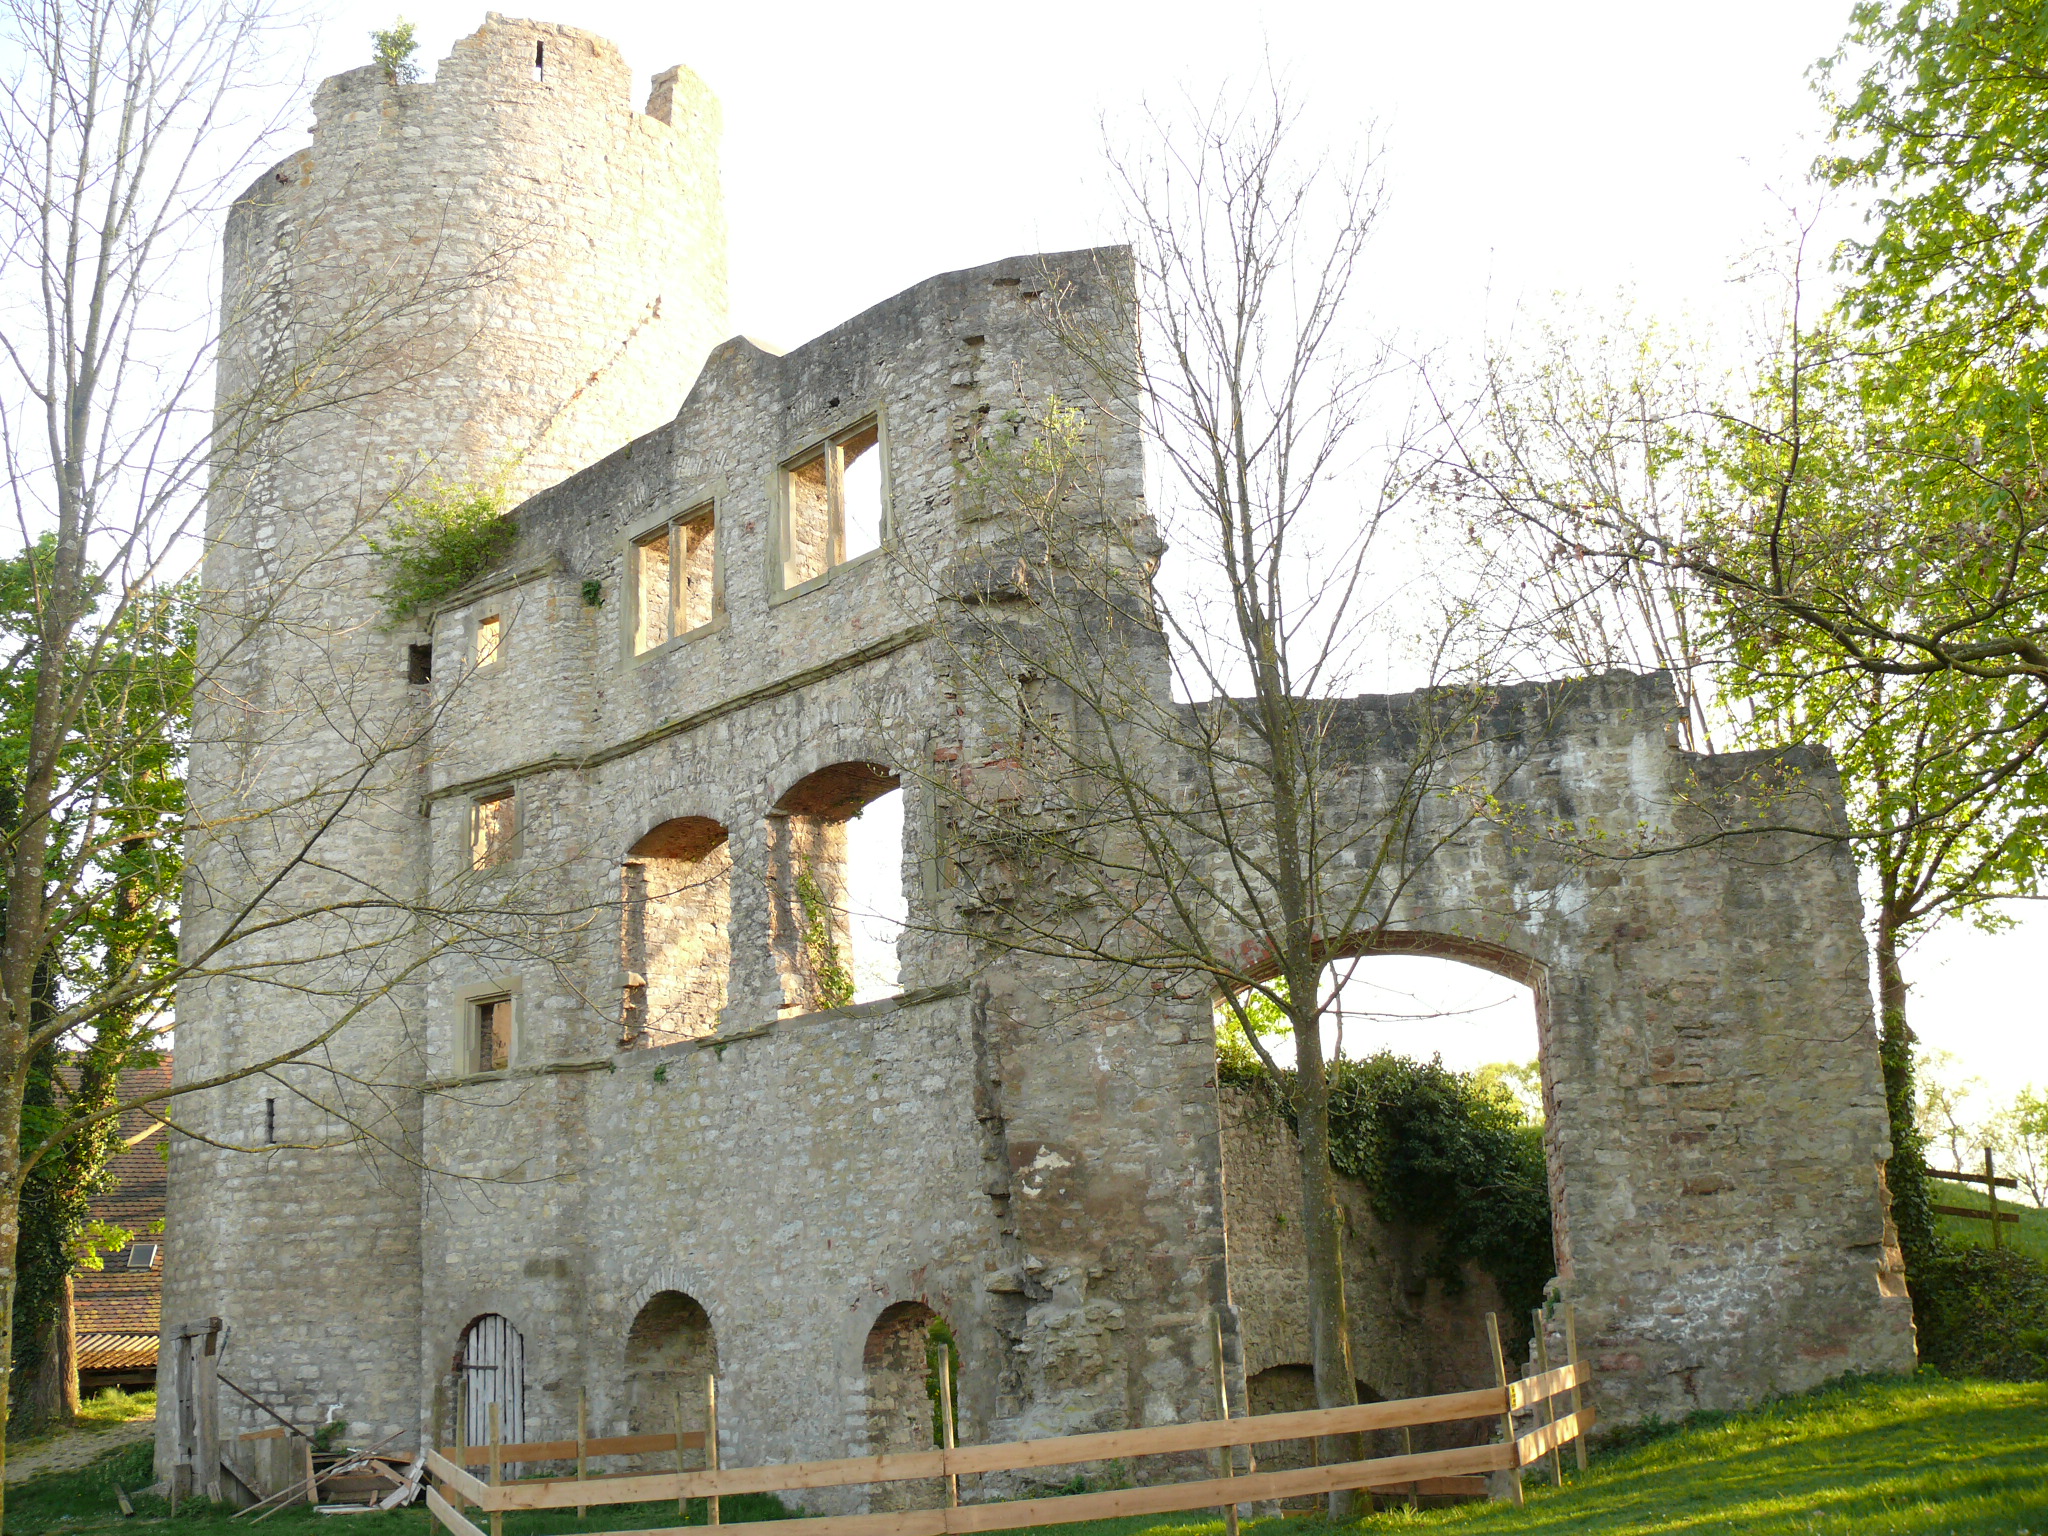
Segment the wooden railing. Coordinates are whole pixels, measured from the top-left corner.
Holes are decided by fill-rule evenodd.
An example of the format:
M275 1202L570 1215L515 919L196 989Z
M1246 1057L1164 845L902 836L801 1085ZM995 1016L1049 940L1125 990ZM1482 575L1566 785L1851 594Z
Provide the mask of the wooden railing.
M959 1505L926 1510L774 1521L772 1536L940 1536L1216 1507L1355 1489L1406 1492L1437 1479L1509 1472L1519 1487L1521 1470L1583 1436L1594 1420L1581 1398L1591 1373L1574 1359L1561 1367L1496 1387L1413 1399L1006 1443L746 1468L495 1483L471 1475L452 1454L429 1452L428 1467L441 1486L427 1490L430 1510L452 1536L484 1536L462 1511L470 1505L491 1514L764 1493L1017 1471L1145 1456L1228 1450L1242 1446L1483 1419L1511 1424L1514 1413L1537 1410L1537 1426L1502 1443L1089 1493ZM479 1449L498 1463L573 1456L577 1442L531 1445L471 1448L458 1459L476 1465ZM658 1439L673 1447L675 1436L633 1437L633 1442ZM1573 1410L1558 1414L1556 1399L1569 1397ZM583 1450L595 1455L603 1442L589 1441ZM669 1536L669 1530L625 1536Z

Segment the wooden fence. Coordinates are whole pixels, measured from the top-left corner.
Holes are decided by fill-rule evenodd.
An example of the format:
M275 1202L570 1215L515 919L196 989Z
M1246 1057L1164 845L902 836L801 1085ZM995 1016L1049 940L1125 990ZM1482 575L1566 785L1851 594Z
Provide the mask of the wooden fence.
M2020 1218L2016 1212L2000 1212L1998 1194L2000 1187L2017 1190L2018 1182L2014 1177L1996 1175L1992 1151L1987 1146L1984 1150L1984 1172L1980 1174L1929 1168L1924 1170L1929 1177L1951 1181L1984 1185L1987 1197L1986 1208L1935 1204L1930 1207L1937 1214L1966 1219L1981 1220L1991 1222L1991 1246L1995 1249L2003 1247L2002 1224L2019 1224Z
M1015 1442L755 1467L600 1477L554 1477L515 1482L484 1481L461 1466L568 1458L579 1442L474 1447L428 1453L430 1510L452 1536L484 1536L463 1512L471 1506L491 1514L494 1530L505 1513L701 1498L943 1478L949 1491L946 1507L925 1510L774 1521L771 1536L940 1536L1221 1507L1234 1519L1236 1505L1350 1489L1397 1493L1430 1492L1435 1481L1509 1472L1519 1501L1521 1469L1548 1457L1561 1481L1557 1451L1582 1438L1594 1418L1582 1395L1591 1375L1570 1346L1565 1365L1483 1389L1413 1399ZM960 1505L952 1491L959 1476L1221 1450L1225 1476L1099 1492ZM1234 1447L1474 1420L1492 1420L1504 1426L1504 1442L1231 1476ZM1513 1415L1533 1412L1538 1422L1524 1434L1513 1434ZM679 1527L623 1536L682 1536ZM599 1454L594 1440L581 1445L584 1455Z

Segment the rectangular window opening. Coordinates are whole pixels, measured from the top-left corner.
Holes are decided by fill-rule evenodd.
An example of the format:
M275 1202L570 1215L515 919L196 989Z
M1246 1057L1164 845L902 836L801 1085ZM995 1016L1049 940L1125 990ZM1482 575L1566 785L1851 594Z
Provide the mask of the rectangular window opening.
M717 617L718 603L714 513L708 510L679 522L676 528L675 549L677 633L686 634L710 623Z
M882 541L882 493L878 427L871 425L839 444L841 468L840 561L850 560L879 548Z
M533 80L537 82L545 81L545 42L536 42L532 75Z
M669 530L665 529L635 543L633 552L636 601L634 648L636 654L650 650L670 639L673 602L671 574L671 540Z
M514 792L507 791L478 801L472 806L471 847L473 869L480 870L491 868L509 858L516 829Z
M782 585L785 591L821 576L834 567L879 549L887 533L878 422L870 420L835 438L811 454L785 466L782 535Z
M473 1006L473 1046L474 1070L478 1072L498 1071L509 1066L512 1042L512 1004L509 996L477 1001Z
M500 616L492 615L478 621L475 634L475 664L480 669L497 664L503 657L503 625Z
M424 685L431 682L432 668L432 644L415 643L408 646L407 679L410 685Z
M276 1144L276 1098L265 1098L265 1144Z

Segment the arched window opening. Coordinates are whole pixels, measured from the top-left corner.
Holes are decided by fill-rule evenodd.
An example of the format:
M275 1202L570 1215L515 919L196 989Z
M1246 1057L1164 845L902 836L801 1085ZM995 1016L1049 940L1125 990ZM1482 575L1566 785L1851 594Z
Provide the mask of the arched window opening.
M868 1334L863 1355L870 1451L875 1454L928 1450L943 1443L941 1409L942 1353L948 1367L942 1375L953 1387L949 1408L958 1418L958 1351L951 1328L941 1316L920 1302L899 1302L883 1310ZM939 1479L870 1485L870 1504L876 1510L926 1509L941 1492Z
M718 1373L715 1337L707 1312L693 1297L678 1291L662 1291L650 1299L639 1311L629 1329L625 1351L625 1398L629 1434L665 1434L677 1430L679 1408L682 1433L704 1432L707 1420L707 1379ZM672 1471L676 1465L672 1453L644 1457L646 1471Z
M902 797L897 776L881 764L855 762L832 765L807 776L785 794L769 819L773 939L785 1013L808 1012L891 995L899 988L898 942L904 923Z
M464 1445L482 1445L490 1443L491 1409L497 1410L498 1439L501 1444L517 1444L526 1441L524 1410L524 1338L508 1319L498 1314L485 1314L472 1321L463 1331L455 1362L458 1378L459 1434Z
M1335 960L1320 971L1321 1047L1330 1066L1332 1158L1358 1241L1347 1243L1346 1274L1356 1357L1396 1397L1484 1385L1474 1374L1486 1311L1498 1311L1511 1355L1528 1343L1530 1318L1565 1251L1550 1146L1540 1022L1541 968L1484 946L1430 935L1398 934L1388 945ZM1260 1263L1253 1250L1264 1240L1271 1281L1250 1281L1242 1307L1255 1354L1285 1360L1305 1342L1305 1322L1283 1298L1299 1280L1299 1181L1271 1140L1255 1133L1257 1095L1248 1091L1266 1069L1226 1004L1218 1015L1219 1083L1246 1092L1229 1106L1237 1156L1269 1182L1243 1177L1228 1217L1248 1272ZM1290 1021L1270 1002L1249 1005L1258 1043L1285 1074L1296 1058Z
M726 1001L730 948L731 860L726 828L709 818L693 816L665 821L634 844L622 869L621 963L623 972L621 1043L629 1047L652 1047L715 1033Z
M1246 1378L1247 1410L1253 1415L1308 1411L1318 1408L1312 1367L1302 1362L1270 1367ZM1289 1470L1313 1465L1313 1443L1307 1439L1254 1444L1251 1451L1259 1471ZM1369 1432L1366 1456L1403 1454L1403 1442L1400 1430ZM1384 1401L1383 1395L1362 1381L1354 1382L1359 1403ZM1285 1501L1288 1506L1312 1507L1319 1499Z

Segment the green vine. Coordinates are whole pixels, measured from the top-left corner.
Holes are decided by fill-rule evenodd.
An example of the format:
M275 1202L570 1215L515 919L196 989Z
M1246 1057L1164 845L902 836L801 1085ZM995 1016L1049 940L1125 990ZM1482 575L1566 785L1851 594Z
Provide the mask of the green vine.
M434 481L423 491L403 493L394 498L395 511L381 537L369 536L364 540L385 566L382 601L387 621L395 625L467 586L511 550L519 532L516 521L505 512L503 491Z
M413 56L417 49L415 25L400 17L390 30L372 30L373 60L384 72L386 79L395 84L416 82L421 74Z
M855 989L852 975L842 957L832 929L831 911L808 859L803 859L799 866L796 888L801 921L801 933L807 960L822 1006L829 1008L851 1003Z

